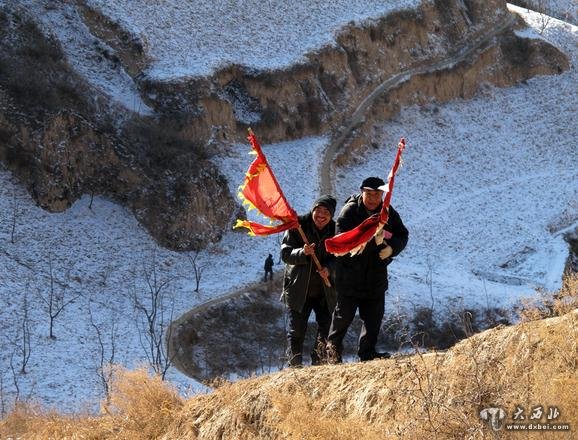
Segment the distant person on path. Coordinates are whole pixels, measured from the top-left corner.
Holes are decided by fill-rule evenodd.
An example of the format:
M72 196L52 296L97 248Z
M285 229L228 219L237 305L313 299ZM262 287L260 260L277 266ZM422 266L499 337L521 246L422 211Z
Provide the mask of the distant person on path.
M331 320L331 313L335 304L335 294L334 289L326 286L311 257L315 253L322 267L322 273L329 278L335 258L326 252L324 243L326 239L333 237L335 232L335 224L333 217L336 207L336 200L332 196L324 195L317 199L314 203L310 213L299 217L299 222L310 244L306 245L297 229L288 230L284 235L281 247L281 258L286 265L284 274L283 287L283 299L288 308L289 317L287 333L289 366L298 367L303 364L303 348L309 317L314 310L317 324L317 331L316 340L311 355L311 362L313 366L326 362L326 351L327 337Z
M388 274L387 267L391 262L406 246L408 239L408 232L396 210L390 205L388 223L382 228L394 234L390 239L385 240L379 235L371 239L360 254L354 256L346 255L337 258L335 268L335 286L337 294L337 304L333 313L327 346L329 362L338 363L342 362L343 340L358 308L363 325L359 339L358 354L361 361L390 357L388 353L380 353L376 351L376 345L384 313L384 299L388 286ZM363 181L360 187L361 192L348 198L336 221L336 234L346 232L356 227L372 215L380 212L384 191L380 188L386 183L378 177L369 177Z
M265 261L264 266L265 275L264 276L264 281L267 281L268 274L271 281L273 278L273 268L274 262L272 254L269 254Z

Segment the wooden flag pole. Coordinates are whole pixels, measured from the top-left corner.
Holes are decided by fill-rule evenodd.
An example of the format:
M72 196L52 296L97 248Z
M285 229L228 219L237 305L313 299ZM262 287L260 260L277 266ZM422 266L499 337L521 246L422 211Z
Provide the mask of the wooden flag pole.
M318 272L322 278L324 282L327 287L331 287L331 284L328 278L321 272L323 268L322 267L315 253L315 251L311 256L318 270ZM297 228L299 232L302 239L306 245L310 245L310 244L304 232L301 227L301 225L300 224Z

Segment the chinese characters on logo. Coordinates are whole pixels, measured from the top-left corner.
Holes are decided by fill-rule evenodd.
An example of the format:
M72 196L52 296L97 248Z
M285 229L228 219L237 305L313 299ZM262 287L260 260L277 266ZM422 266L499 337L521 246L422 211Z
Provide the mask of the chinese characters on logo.
M543 417L544 413L544 406L539 405L531 408L529 412L529 420L541 421ZM548 406L545 420L551 421L557 419L560 415L559 409L555 406ZM512 417L513 420L517 421L521 421L526 419L526 412L524 407L518 405L514 411Z
M504 428L509 431L570 431L570 425L566 423L558 423L562 412L556 405L532 405L529 409L521 405L517 405L511 413L507 413L502 407L490 407L482 409L479 414L481 419L484 420L493 431L499 431Z

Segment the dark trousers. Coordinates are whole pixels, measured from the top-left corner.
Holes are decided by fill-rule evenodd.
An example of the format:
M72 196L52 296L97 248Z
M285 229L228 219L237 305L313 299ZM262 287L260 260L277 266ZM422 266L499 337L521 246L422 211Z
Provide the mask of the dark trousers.
M266 281L268 276L271 281L273 278L273 273L272 269L265 270L264 281Z
M317 331L316 340L311 355L312 365L317 365L325 361L325 351L331 318L324 295L320 295L313 297L308 296L301 312L289 309L289 317L287 337L289 348L289 366L295 366L302 365L303 361L303 347L309 318L312 311L314 311L317 324Z
M338 294L337 304L334 311L328 337L328 341L340 361L343 350L343 340L351 323L355 316L357 309L359 309L359 314L363 324L359 339L358 355L361 360L371 359L375 352L375 348L384 314L384 298L385 292L384 292L373 298L363 298L347 296Z

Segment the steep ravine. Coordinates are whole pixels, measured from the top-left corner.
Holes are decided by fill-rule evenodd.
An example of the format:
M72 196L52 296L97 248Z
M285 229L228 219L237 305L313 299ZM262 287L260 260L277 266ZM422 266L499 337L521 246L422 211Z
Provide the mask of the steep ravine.
M569 67L563 54L542 41L521 39L511 32L515 22L502 1L425 0L417 10L401 11L366 23L363 27L349 25L337 35L335 44L306 55L306 62L283 70L258 71L238 66L227 66L207 78L185 78L161 82L144 74L150 61L143 41L80 0L67 4L66 20L80 20L89 32L87 46L113 73L122 70L132 78L142 100L155 112L149 116L128 112L92 86L68 63L63 44L40 21L41 8L27 13L17 0L8 1L0 10L2 59L0 74L0 159L28 188L35 200L48 211L63 211L84 194L103 194L127 206L162 246L180 250L195 249L219 239L238 209L218 170L207 158L224 144L245 141L246 128L251 125L264 143L322 134L335 138L324 160L329 163L345 143L352 149L369 142L363 135L349 141L352 128L375 118L366 111L371 105L381 119L394 115L401 106L432 100L444 101L460 96L472 96L483 82L506 87L538 73L558 73ZM322 176L323 189L329 185L329 175ZM58 11L44 1L47 13Z

